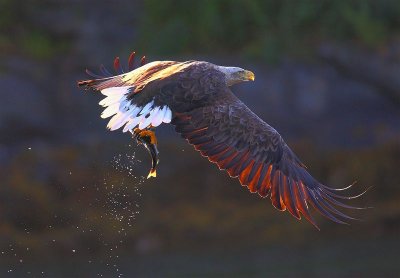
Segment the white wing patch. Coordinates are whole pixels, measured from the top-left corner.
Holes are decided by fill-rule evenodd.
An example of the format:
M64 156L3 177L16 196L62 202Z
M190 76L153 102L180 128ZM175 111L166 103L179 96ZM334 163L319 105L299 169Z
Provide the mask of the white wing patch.
M166 105L162 106L154 106L154 99L142 107L137 106L126 98L133 86L124 86L122 87L114 87L101 90L101 93L107 97L98 103L105 108L101 115L103 119L113 116L110 120L107 126L111 131L116 130L124 126L123 132L132 131L138 125L140 130L149 127L149 126L156 127L163 123L170 123L172 118L172 111Z

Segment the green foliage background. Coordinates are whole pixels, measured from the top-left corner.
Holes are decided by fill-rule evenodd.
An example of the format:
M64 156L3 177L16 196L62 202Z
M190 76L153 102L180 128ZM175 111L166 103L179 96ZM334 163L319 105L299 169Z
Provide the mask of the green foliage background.
M293 1L287 0L279 1L269 0L251 1L229 0L215 1L168 1L146 0L144 6L145 12L141 18L141 38L143 45L160 54L191 53L205 52L204 53L226 54L226 51L239 52L254 58L262 58L268 61L275 61L283 55L291 54L303 56L309 55L313 45L318 41L325 39L341 41L354 41L372 47L377 47L383 44L392 35L397 33L400 27L400 3L396 1L375 1L371 0L341 1L315 1L311 0L301 1Z

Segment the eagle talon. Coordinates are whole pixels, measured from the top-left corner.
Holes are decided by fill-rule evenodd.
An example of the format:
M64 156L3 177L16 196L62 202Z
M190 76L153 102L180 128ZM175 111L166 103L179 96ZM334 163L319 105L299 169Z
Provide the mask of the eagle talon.
M135 128L133 131L133 135L132 137L140 141L138 142L143 143L143 141L147 141L151 144L157 145L157 139L154 131L153 131L149 129L144 129L142 130L138 128Z

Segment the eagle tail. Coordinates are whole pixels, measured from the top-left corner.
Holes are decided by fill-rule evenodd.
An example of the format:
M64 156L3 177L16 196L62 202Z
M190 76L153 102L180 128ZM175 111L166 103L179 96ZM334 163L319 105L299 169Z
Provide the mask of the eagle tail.
M78 87L83 87L92 88L96 90L101 90L107 88L118 86L123 86L122 81L120 75L125 73L124 67L121 65L119 57L115 57L113 64L114 71L116 75L114 76L102 63L99 68L100 74L94 73L86 68L86 73L90 76L94 78L94 79L85 80L81 80L77 82ZM135 54L134 50L130 55L128 59L128 63L127 67L128 71L133 71L136 67L134 63L135 61ZM146 57L142 55L139 66L143 66L146 62Z
M122 81L120 76L109 76L111 77L99 78L95 79L81 80L77 82L78 87L82 87L91 88L97 90L102 90L107 88L119 86L123 85Z

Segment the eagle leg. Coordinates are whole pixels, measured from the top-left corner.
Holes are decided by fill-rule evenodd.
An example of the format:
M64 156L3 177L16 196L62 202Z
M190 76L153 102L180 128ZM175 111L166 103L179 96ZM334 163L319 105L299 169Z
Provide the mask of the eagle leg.
M152 166L147 178L154 177L156 177L156 168L159 162L159 160L158 156L159 152L157 148L157 139L154 131L153 131L149 129L144 129L142 130L138 128L133 129L132 137L135 139L138 144L142 144L148 151L151 157L152 161Z

